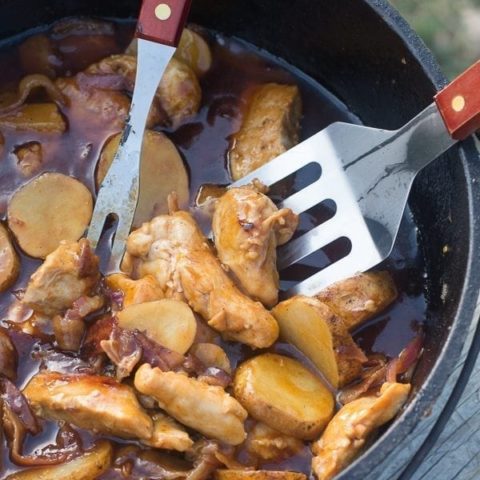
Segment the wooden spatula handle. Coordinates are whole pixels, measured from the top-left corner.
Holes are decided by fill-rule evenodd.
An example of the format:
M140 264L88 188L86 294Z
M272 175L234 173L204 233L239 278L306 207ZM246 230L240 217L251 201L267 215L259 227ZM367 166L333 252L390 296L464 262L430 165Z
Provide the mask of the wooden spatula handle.
M192 0L143 0L141 9L137 25L137 37L159 43L175 47L178 45L190 8Z
M455 140L463 140L480 128L480 60L468 69L453 81L435 96L435 101L450 134Z

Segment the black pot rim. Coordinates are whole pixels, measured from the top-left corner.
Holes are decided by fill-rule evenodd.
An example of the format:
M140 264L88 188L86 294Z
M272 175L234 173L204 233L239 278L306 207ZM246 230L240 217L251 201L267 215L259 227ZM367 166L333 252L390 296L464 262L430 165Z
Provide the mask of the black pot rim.
M479 321L475 316L475 309L479 299L480 285L480 257L477 253L480 246L480 223L475 220L480 217L480 193L477 186L480 179L480 168L478 164L478 152L472 138L459 145L458 152L466 179L468 204L469 232L470 238L468 256L468 262L458 308L445 344L429 376L402 414L370 448L338 476L339 480L369 479L371 472L388 458L394 449L405 440L412 431L422 420L431 415L432 407L443 391L447 380L456 382L462 371L455 368L465 347L466 336L470 328ZM437 90L443 88L448 82L433 54L397 10L385 0L364 0L389 26L405 44L414 57L418 60L426 76ZM433 415L440 416L444 406ZM428 453L428 449L422 449L423 456Z

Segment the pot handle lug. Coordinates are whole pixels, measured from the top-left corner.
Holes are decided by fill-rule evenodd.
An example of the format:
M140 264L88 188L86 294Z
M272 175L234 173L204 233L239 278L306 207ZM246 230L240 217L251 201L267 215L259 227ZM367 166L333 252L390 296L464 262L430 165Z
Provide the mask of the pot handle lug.
M141 9L138 20L136 33L137 37L158 43L168 45L174 47L178 46L183 29L185 25L190 8L192 0L143 0Z
M463 140L474 133L478 129L480 129L480 60L454 80L435 96L435 101L449 133L456 140Z

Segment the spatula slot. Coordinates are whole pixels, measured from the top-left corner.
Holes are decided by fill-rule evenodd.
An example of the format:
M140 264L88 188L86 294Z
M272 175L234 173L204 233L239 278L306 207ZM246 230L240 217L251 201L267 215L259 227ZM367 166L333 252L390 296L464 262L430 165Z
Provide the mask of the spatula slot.
M324 223L334 217L337 211L337 205L333 200L327 199L304 212L299 215L299 225L292 239L298 238L317 226Z
M294 193L302 190L318 180L321 177L322 171L321 165L315 162L311 162L288 176L270 186L268 194L271 199L276 203L279 203Z
M352 249L352 242L346 237L340 237L324 246L323 248L315 251L304 258L299 262L293 264L281 271L280 275L281 279L280 287L283 292L290 289L299 283L309 278L319 272L349 255Z

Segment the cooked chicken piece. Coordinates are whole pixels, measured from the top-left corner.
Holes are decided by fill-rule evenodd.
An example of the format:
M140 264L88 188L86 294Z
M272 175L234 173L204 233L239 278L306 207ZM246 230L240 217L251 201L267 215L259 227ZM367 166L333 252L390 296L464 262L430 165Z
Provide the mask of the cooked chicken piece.
M179 451L182 452L186 451L193 446L193 442L186 431L181 426L168 416L161 413L157 413L152 417L153 423L153 433L150 440L143 441L145 444L156 448Z
M240 131L235 135L229 154L230 169L233 180L238 180L283 153L297 144L299 140L299 134L301 111L301 100L299 91L296 86L292 86L270 83L256 87L253 91L248 92L247 108Z
M348 329L351 330L374 316L378 314L396 300L398 293L392 278L388 272L367 272L342 281L337 282L320 292L317 296L317 298L328 305L338 316L342 317L346 324Z
M194 71L185 63L173 57L167 67L163 76L156 94L156 100L159 106L165 113L172 124L175 125L198 112L200 105L202 92L198 79ZM99 74L103 75L114 74L123 76L126 80L125 87L128 91L133 91L136 72L136 57L128 55L114 55L101 60L99 63L91 65L86 71L87 74Z
M68 115L70 123L75 122L75 127L87 132L105 132L105 136L112 135L122 131L127 117L130 105L130 100L126 95L118 91L96 88L79 86L74 76L71 78L60 78L55 81L56 85L60 90L68 99Z
M141 278L147 275L153 275L165 293L166 297L186 299L192 308L206 319L210 326L221 333L225 339L238 341L249 345L254 348L267 348L278 338L278 325L270 313L259 303L253 301L239 291L230 279L213 253L197 224L189 213L178 211L169 215L162 215L145 224L129 236L127 243L127 253L137 262L136 271Z
M129 386L119 383L108 377L87 375L64 374L49 372L40 372L32 378L23 391L33 410L38 416L43 418L64 421L85 429L104 434L109 434L128 439L150 439L153 431L153 421L141 407L133 391Z
M72 244L62 243L57 249L47 256L44 262L31 277L23 298L23 303L37 312L50 316L62 313L73 305L74 301L84 296L88 296L99 279L98 258L93 253L87 240L83 239Z
M73 303L72 308L68 309L64 315L55 315L52 320L53 331L58 345L62 350L78 351L86 329L84 318L104 306L104 298L100 296L93 297L81 297Z
M411 388L409 384L385 383L381 388L379 395L367 396L356 400L342 407L328 425L321 438L312 445L315 456L312 461L312 468L318 480L329 480L351 463L358 454L374 430L391 420L398 412L406 401Z
M239 445L245 438L244 422L248 414L240 404L220 387L216 386L210 386L193 378L188 377L182 373L164 372L157 368L152 368L149 364L144 364L137 370L134 383L137 390L143 394L152 396L158 401L159 407L180 422L198 431L208 437L214 438L231 445Z
M263 423L259 421L249 433L246 442L248 453L253 457L267 461L278 460L290 457L303 449L304 445L303 441L293 437L284 434L275 430Z
M174 126L182 121L198 112L200 105L202 92L197 78L193 70L186 64L176 58L172 58L161 81L157 95L160 104Z
M153 276L148 275L138 280L133 280L124 274L113 274L105 278L109 288L113 290L120 290L123 294L123 306L125 308L131 305L159 300L163 298L163 292L155 280Z
M278 209L270 199L250 186L238 188L233 188L223 195L217 204L214 215L212 225L218 256L221 262L229 268L243 291L256 300L260 301L266 306L270 308L278 303L279 276L276 265L276 248L290 240L298 224L298 216L289 209Z

